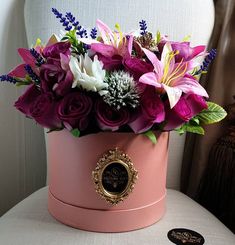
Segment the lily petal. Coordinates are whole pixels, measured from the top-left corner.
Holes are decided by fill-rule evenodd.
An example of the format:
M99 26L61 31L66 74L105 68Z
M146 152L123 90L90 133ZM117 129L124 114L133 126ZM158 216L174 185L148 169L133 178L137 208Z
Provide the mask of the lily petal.
M91 43L91 48L92 50L97 52L101 54L106 57L111 57L115 55L117 53L115 47L114 47L110 45L99 43L96 44L96 43L92 44Z
M50 38L46 45L47 46L45 47L50 46L60 41L59 40L59 39L54 33Z
M142 48L143 51L149 60L150 60L154 67L154 69L156 73L158 80L160 80L160 79L163 75L163 65L158 59L154 53L144 48Z
M78 42L79 41L88 45L90 45L94 43L100 43L100 42L94 39L88 38L78 38Z
M24 67L25 67L25 64L20 64L22 65L19 65L13 69L13 70L8 73L9 76L16 77L24 78L25 77L27 73Z
M32 55L28 49L23 48L19 48L18 51L18 52L22 59L26 64L32 65L34 66L36 61L34 57Z
M164 88L168 96L169 101L170 105L170 108L172 108L176 105L180 98L182 94L182 90L181 90L177 87L170 87L164 84L161 85L164 87Z
M99 30L104 43L107 44L114 43L114 39L112 30L104 23L101 20L97 19L96 23L97 27Z
M61 66L63 70L68 70L69 68L69 61L70 61L69 57L65 55L62 53L60 53L60 56Z
M176 87L181 90L186 94L192 93L195 94L205 97L209 97L209 96L206 91L198 82L198 81L192 78L188 77L183 77L185 78L182 78L178 81L175 84Z
M160 88L162 87L162 84L157 81L157 77L155 73L151 72L150 72L148 73L147 73L141 76L139 80L139 82L146 84L151 85L155 87Z

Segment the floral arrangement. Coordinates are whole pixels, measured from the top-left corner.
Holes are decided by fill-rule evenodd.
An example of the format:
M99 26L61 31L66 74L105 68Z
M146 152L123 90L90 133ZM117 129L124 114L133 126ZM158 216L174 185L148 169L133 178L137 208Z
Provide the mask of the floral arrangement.
M147 30L147 23L143 20L139 22L140 30L135 32L123 33L117 23L114 32L105 24L98 19L96 23L98 30L93 28L88 37L88 32L70 12L63 15L54 7L52 11L66 30L61 32L60 37L53 35L45 46L38 38L35 46L29 49L21 48L17 50L24 62L5 75L0 76L0 80L12 83L18 86L23 85L27 86L26 92L15 102L15 107L28 117L34 119L37 123L51 131L65 128L71 131L73 135L78 136L104 131L133 132L138 134L143 133L156 143L156 135L152 132L158 130L163 131L177 130L181 134L187 131L204 135L203 125L221 121L226 115L224 109L218 105L208 101L208 95L205 89L199 84L199 76L205 72L217 52L213 49L208 53L203 45L190 48L190 43L187 39L180 42L170 41L167 36L161 35L159 31L155 36ZM197 60L204 58L203 65ZM97 36L99 30L100 36Z

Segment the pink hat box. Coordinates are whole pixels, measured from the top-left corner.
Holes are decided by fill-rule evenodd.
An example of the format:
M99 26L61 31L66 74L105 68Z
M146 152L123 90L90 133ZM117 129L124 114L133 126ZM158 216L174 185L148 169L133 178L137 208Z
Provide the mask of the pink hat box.
M169 132L163 132L157 135L157 143L153 144L146 136L132 133L125 133L103 132L96 134L92 134L78 138L73 136L70 132L65 130L52 132L48 134L49 187L48 209L51 215L61 222L72 227L84 230L100 232L121 232L134 230L150 226L162 218L166 209L165 201L166 193L166 176L168 156L168 150Z

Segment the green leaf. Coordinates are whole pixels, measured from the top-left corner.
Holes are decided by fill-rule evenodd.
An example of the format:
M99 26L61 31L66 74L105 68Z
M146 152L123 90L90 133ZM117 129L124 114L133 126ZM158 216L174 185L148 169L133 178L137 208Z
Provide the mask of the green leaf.
M198 116L197 116L201 123L206 124L210 124L215 123L220 121L226 117L227 113L222 107L212 102L207 102L208 108L199 113Z
M194 125L187 123L185 124L181 127L175 130L181 135L184 134L186 132L194 133L202 135L204 135L204 130L201 126L197 125Z
M79 129L75 128L77 129L73 129L70 131L73 136L78 137L80 136L80 132Z
M199 121L198 117L194 117L189 121L196 125L200 125L200 119Z
M158 143L157 142L157 140L156 136L152 130L148 130L150 131L146 131L145 133L142 133L149 138L152 142L154 144Z
M179 135L183 135L186 131L182 128L184 127L179 127L181 128L177 128L173 131L175 131L179 133Z
M28 79L27 75L26 78L27 79L16 79L18 80L16 84L16 86L19 86L17 87L25 85L30 85L32 82L31 78Z

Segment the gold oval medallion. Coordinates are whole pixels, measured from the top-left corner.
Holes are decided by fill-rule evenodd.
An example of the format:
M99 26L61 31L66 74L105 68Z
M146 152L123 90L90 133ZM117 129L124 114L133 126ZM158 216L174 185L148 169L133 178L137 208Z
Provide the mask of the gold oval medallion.
M100 196L113 205L115 205L124 200L132 191L134 187L135 182L137 178L137 172L134 168L133 164L129 156L120 150L116 148L107 152L98 160L96 169L92 173L93 179L95 186L96 191Z

